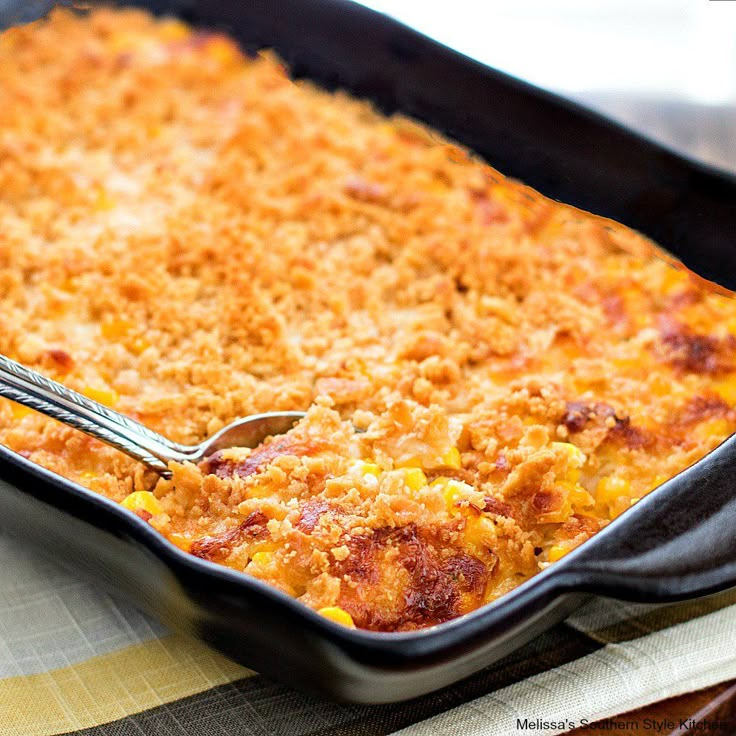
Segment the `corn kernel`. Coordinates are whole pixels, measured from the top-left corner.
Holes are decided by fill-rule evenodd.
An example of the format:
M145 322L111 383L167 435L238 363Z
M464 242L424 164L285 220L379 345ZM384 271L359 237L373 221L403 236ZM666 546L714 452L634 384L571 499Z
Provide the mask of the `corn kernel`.
M187 39L191 34L191 30L186 24L177 19L163 19L159 24L158 30L163 41L177 41Z
M553 442L550 446L564 451L568 457L568 470L565 477L568 481L577 482L580 478L581 474L580 470L586 461L586 456L577 446L571 443L563 442Z
M337 623L352 628L356 628L351 615L341 607L335 606L320 608L317 612L324 617Z
M657 396L665 396L671 393L672 386L669 378L665 375L656 373L650 375L648 383L649 390Z
M409 489L413 491L418 491L427 486L428 484L427 478L424 472L419 468L405 468L404 473L404 482Z
M467 524L465 530L465 537L468 543L478 548L492 547L497 537L496 527L493 521L483 516L472 516L467 520Z
M192 546L193 540L187 536L183 534L177 533L169 533L168 536L169 541L184 551L188 552Z
M115 201L103 187L98 187L94 203L94 209L98 211L107 211L115 207Z
M86 386L82 391L84 395L91 399L109 407L115 406L119 399L119 395L115 390L111 389L98 388L90 386Z
M443 497L448 510L452 509L461 498L462 494L461 490L453 484L448 484L443 491Z
M652 485L650 491L654 490L664 483L669 480L670 476L663 474L656 475Z
M87 487L93 490L95 490L96 481L100 478L100 474L95 472L87 471L83 471L78 478L78 482Z
M143 353L151 344L148 340L140 336L136 336L130 343L128 347L135 355L139 355Z
M217 36L211 39L206 46L206 54L211 58L221 65L229 65L238 60L240 56L237 46L226 38Z
M11 408L12 415L15 420L19 421L32 412L31 409L20 404L12 403Z
M568 491L568 499L571 505L579 508L592 506L594 503L594 499L580 484L574 483L564 483Z
M550 562L556 562L571 551L571 547L560 545L554 545L548 550L547 559Z
M597 501L609 504L613 503L618 498L622 496L629 496L631 489L631 485L628 480L615 476L607 476L600 479L597 485L596 494Z
M631 506L630 499L623 497L619 497L613 501L609 505L609 512L612 519L614 519L621 515L624 511L628 510Z
M269 565L273 559L273 553L268 551L262 551L254 553L251 558L251 562L254 562L257 566L262 567Z
M430 487L440 489L448 511L453 510L458 501L466 497L468 493L474 490L469 484L453 479L442 476L431 482Z
M152 493L148 491L136 491L127 496L120 504L130 510L135 512L140 511L145 511L154 516L158 514L162 513L162 509L158 501Z
M135 325L130 320L122 319L107 319L101 324L100 329L101 335L107 339L114 340L125 336L132 330Z
M376 464L360 460L355 462L351 467L361 475L364 476L373 475L371 476L379 477L382 469Z
M687 274L681 269L676 266L668 266L662 275L661 285L664 291L668 293L680 288L681 288L687 284L688 278Z
M266 485L252 485L247 491L248 498L265 498L269 496L272 492L270 488Z
M442 466L454 469L460 469L462 465L460 451L455 447L451 447L446 451L444 452L441 458L441 462Z
M124 31L120 31L113 34L109 40L109 49L114 53L125 53L132 52L143 47L145 43L144 39L138 34Z
M396 462L396 467L403 468L409 467L418 468L439 468L444 467L454 469L460 469L462 465L460 453L457 447L450 447L439 455L416 455L404 457Z
M396 468L421 468L423 463L422 462L422 457L417 455L413 455L415 456L406 457L396 462Z

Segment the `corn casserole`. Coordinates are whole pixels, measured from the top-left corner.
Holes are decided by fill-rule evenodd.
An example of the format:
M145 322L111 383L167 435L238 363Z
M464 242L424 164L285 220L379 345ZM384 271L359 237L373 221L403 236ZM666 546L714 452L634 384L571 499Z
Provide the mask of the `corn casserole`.
M59 10L43 21L0 35L0 352L142 422L179 443L196 443L239 416L271 410L306 410L308 415L289 432L257 447L221 450L199 465L173 464L167 481L110 447L9 401L0 403L0 442L29 459L127 507L183 550L261 579L335 621L372 630L399 631L431 626L462 615L504 594L585 541L655 487L704 456L736 429L736 302L680 266L641 236L618 224L555 202L507 178L440 134L409 119L383 116L364 102L292 79L273 54L246 57L229 38L134 10L99 9L82 16Z

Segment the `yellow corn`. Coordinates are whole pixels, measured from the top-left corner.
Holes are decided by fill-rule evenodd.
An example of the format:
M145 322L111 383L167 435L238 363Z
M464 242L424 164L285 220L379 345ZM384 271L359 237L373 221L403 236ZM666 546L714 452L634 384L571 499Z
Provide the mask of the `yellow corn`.
M265 498L271 495L271 489L266 485L252 485L247 491L248 498Z
M609 504L609 512L612 519L616 518L631 507L631 501L627 498L623 497L619 497Z
M116 341L129 336L136 326L135 322L125 319L110 318L104 321L99 328L102 336L107 339ZM132 353L139 355L151 345L143 336L132 336L125 345Z
M473 516L468 519L465 531L465 537L468 543L479 548L488 547L492 547L497 537L495 524L489 519L483 516Z
M628 480L615 476L607 476L600 479L597 485L596 494L597 501L611 505L617 499L622 496L629 496L631 489L631 485Z
M442 476L431 482L430 487L440 489L448 511L452 510L458 501L467 496L468 492L472 491L473 487L466 483L453 479Z
M456 469L460 469L462 464L461 461L461 456L457 447L451 447L446 451L444 452L441 458L441 466Z
M417 455L406 457L397 462L395 466L404 468L409 467L419 468L424 467L430 468L441 467L445 467L453 469L460 469L462 464L459 450L455 447L450 447L441 454L434 457Z
M220 64L225 65L231 64L239 59L240 55L236 45L226 38L217 36L211 39L206 46L206 54Z
M439 476L428 485L433 488L442 488L446 487L449 483L453 482L453 479L443 476Z
M12 415L14 419L19 421L32 412L32 410L20 404L15 403L11 403L11 409Z
M114 53L126 53L134 51L145 46L145 38L138 34L124 31L120 31L113 34L108 42L110 51Z
M158 30L163 41L178 41L188 38L191 34L190 28L184 23L176 19L165 19L159 23Z
M414 456L406 457L396 462L396 468L421 468L423 463L421 456L416 455Z
M107 339L117 339L125 336L132 330L135 325L130 320L122 319L106 319L100 326L101 335Z
M98 187L96 197L94 203L94 209L98 211L107 211L115 207L115 201L103 187Z
M168 536L169 541L171 541L174 545L187 552L189 551L192 545L192 539L185 535L178 533L170 533Z
M586 458L585 454L574 444L565 442L553 442L550 447L565 451L568 457L568 470L566 474L565 479L576 483L580 478L581 473L580 469L585 464Z
M158 514L162 513L162 509L158 501L152 493L147 491L136 491L127 496L120 504L130 510L135 512L140 511L145 511L154 516Z
M669 266L662 275L661 287L666 291L664 292L669 293L685 285L689 279L686 273L680 268L673 266Z
M365 476L370 475L377 477L379 477L382 469L377 464L361 460L355 462L351 467L361 475Z
M427 486L428 484L427 478L424 472L419 468L404 468L404 482L409 489L413 491L418 491Z
M556 562L569 552L572 551L570 547L557 544L552 546L548 551L547 558L549 562Z
M268 551L262 551L254 553L250 560L260 567L263 567L269 565L273 559L273 553Z
M571 505L578 508L583 507L588 507L594 505L594 499L580 484L574 483L566 483L564 484L568 491L568 499Z
M130 341L129 346L129 350L135 354L135 355L139 355L145 351L149 347L151 343L147 340L141 336L136 336Z
M656 475L651 487L649 490L651 491L657 488L668 480L670 476L663 474Z
M81 391L85 396L106 406L112 407L119 401L119 395L114 389L99 388L88 386Z
M337 623L352 628L356 628L351 615L341 607L335 606L320 608L317 612L321 615Z

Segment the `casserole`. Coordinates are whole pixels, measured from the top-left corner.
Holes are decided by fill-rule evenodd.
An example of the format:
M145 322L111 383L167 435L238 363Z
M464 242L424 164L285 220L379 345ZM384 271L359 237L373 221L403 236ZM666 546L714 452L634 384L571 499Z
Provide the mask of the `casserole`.
M476 666L482 661L481 656L488 656L484 652L483 648L478 648L476 651L464 658L460 658L455 661L454 675L450 675L450 677L456 677L467 671L474 666ZM426 689L430 678L436 678L435 683L441 684L436 668L429 667L422 672L428 677L423 678L417 673L412 680L414 687ZM460 621L454 622L458 625L448 624L441 629L449 632L459 630L461 622L463 625L463 631L466 637L473 631L472 621L478 621L474 613ZM397 676L393 677L384 674L381 681L389 688L393 688L395 695L396 689L394 686ZM519 631L511 632L513 635L506 640L506 645L511 646L517 639L517 635L523 634L528 635L532 628L528 627L524 633ZM359 696L354 692L347 692L347 697L359 697L375 699L382 699L388 696L388 689L385 694L381 695L380 694L371 696L365 695ZM218 636L222 636L224 632L214 633L205 629L205 638L210 641L219 642ZM557 580L558 587L561 581L565 580L565 572L558 574L557 578L542 577L542 581L552 579ZM154 597L153 604L157 606L162 614L166 613L165 605L163 600L156 602ZM415 651L416 652L415 663L421 663L423 654L421 647L417 647ZM576 569L571 562L565 562L564 569L568 571ZM570 556L570 560L576 559L579 561L581 558L580 553L577 552ZM550 601L550 607L554 607L559 608L560 600ZM426 637L423 641L429 641L431 632L439 634L439 629L435 632L430 631L426 632ZM343 677L343 686L347 688L351 678ZM511 598L512 603L519 600L518 595ZM537 586L537 590L544 590L544 584ZM501 642L497 641L498 648L497 651L501 651ZM382 647L376 646L373 651L380 651ZM609 540L611 535L607 533L604 538ZM173 591L171 601L174 601L176 597ZM411 641L411 637L402 640L406 642ZM207 607L209 608L210 601L207 599ZM53 538L53 534L49 534L49 539ZM407 651L406 647L411 645L405 644L405 652ZM260 664L256 664L257 667L262 668ZM187 562L191 565L191 559ZM155 565L151 565L151 568L155 568ZM353 689L355 689L355 683L353 683ZM609 528L613 529L615 525ZM249 661L253 663L254 659ZM416 693L421 690L415 690ZM462 668L464 663L465 669ZM680 475L680 478L685 477ZM145 572L148 573L148 568ZM210 594L212 591L208 591ZM426 654L426 650L423 652ZM447 639L452 637L447 637ZM466 644L468 643L466 639Z

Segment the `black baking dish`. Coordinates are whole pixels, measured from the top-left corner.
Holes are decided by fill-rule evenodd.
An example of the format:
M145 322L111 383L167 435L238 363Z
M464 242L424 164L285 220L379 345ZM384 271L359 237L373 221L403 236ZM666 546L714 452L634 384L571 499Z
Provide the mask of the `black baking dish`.
M338 626L259 581L183 553L122 507L35 465L5 448L0 448L0 519L2 526L90 576L98 585L125 595L172 628L193 635L240 662L287 683L346 700L369 703L397 701L434 690L485 667L565 617L592 594L656 602L693 598L736 586L736 436L658 489L580 548L498 601L441 626L413 633L371 633ZM475 150L498 169L535 187L547 195L615 219L654 238L700 274L731 288L736 285L736 178L686 160L586 110L478 64L377 13L343 0L201 0L153 0L137 3L157 12L176 14L193 23L229 32L248 50L271 47L287 61L294 74L374 100L384 111L398 110L425 121Z

